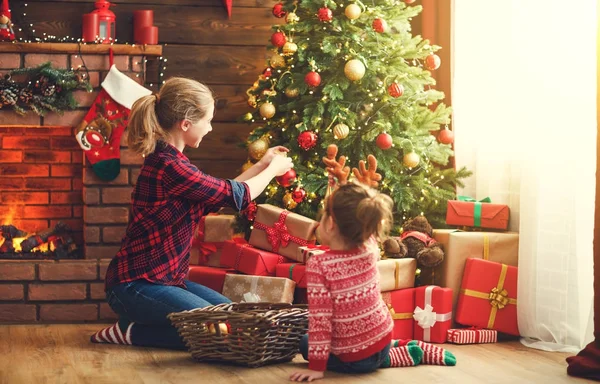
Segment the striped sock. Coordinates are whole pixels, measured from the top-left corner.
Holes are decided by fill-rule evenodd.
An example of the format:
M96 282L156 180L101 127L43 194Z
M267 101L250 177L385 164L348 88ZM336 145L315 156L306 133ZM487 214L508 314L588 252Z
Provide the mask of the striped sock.
M422 348L424 353L422 363L432 365L437 365L456 366L456 358L451 352L444 349L438 346L432 344L417 340L413 340L408 343L408 345L415 344Z
M389 355L385 359L381 365L382 368L395 367L403 367L414 366L418 365L421 361L423 357L423 351L420 346L413 344L400 347L390 348Z
M113 325L109 327L103 329L99 331L90 337L90 341L93 343L107 343L116 344L131 345L131 333L134 322L122 324L120 320Z

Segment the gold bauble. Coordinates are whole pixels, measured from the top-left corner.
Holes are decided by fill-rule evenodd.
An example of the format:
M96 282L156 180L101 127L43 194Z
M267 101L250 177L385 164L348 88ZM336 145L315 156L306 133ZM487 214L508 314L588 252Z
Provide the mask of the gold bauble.
M364 64L359 59L353 59L348 61L345 65L344 70L345 75L348 79L352 81L356 81L362 79L365 73L366 69Z
M269 144L265 139L261 138L256 140L248 145L248 151L251 158L255 160L260 160L264 155L268 149L269 145Z
M297 203L293 200L292 193L290 192L288 192L283 196L282 201L284 203L284 207L289 210L293 210L295 207L296 209Z
M250 95L247 102L250 107L255 108L257 107L256 97L254 95Z
M285 95L289 98L294 98L298 96L299 96L299 91L297 88L289 87L285 89Z
M299 21L299 17L293 12L291 12L287 14L285 19L287 24L293 24Z
M335 125L333 129L334 137L339 140L347 137L349 133L349 128L346 124L340 123L336 125Z
M274 116L276 112L276 108L273 104L269 102L266 102L261 105L259 112L263 117L268 119Z
M270 59L270 65L274 68L282 68L286 66L286 64L285 60L282 56L278 54L274 54Z
M246 171L254 165L249 159L247 162L242 165L241 170L242 173Z
M349 4L345 9L345 14L348 19L353 20L358 19L360 16L362 12L361 7L356 4Z
M249 121L252 120L253 116L252 113L249 112L247 113L243 116L243 120L245 121Z
M290 56L297 52L298 48L297 44L289 41L285 43L282 49L283 49L283 54L287 56Z
M406 167L411 168L418 166L420 159L419 155L414 152L410 152L410 153L405 154L403 158L403 163Z

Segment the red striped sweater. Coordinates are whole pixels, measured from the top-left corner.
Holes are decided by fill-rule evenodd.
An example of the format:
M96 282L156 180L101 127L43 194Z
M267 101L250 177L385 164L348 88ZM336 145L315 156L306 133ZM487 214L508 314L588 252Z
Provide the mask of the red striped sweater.
M331 251L311 257L308 261L306 270L307 278L307 289L309 308L309 370L325 371L330 352L343 361L350 362L361 360L382 350L392 339L393 320L381 297L378 271L376 266L377 254L373 248L362 247L358 249L343 251Z

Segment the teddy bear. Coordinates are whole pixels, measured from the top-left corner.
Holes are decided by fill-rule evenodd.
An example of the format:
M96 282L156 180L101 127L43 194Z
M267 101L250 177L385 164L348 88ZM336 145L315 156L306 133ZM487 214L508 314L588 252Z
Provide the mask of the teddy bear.
M438 265L444 260L444 252L441 244L433 239L433 229L425 216L418 216L403 223L403 232L400 237L391 237L385 240L383 244L384 251L387 256L393 258L402 258L406 257L415 258L419 267L425 267L430 268Z

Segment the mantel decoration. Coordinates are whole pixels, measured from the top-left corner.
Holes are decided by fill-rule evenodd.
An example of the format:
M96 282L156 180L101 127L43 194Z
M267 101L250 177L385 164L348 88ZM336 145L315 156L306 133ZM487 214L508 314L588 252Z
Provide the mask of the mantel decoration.
M0 81L0 109L12 109L17 113L23 115L30 111L42 116L49 111L61 113L66 110L75 109L78 105L72 94L74 90L92 90L89 82L85 80L81 72L77 71L53 68L50 61L37 67L16 69L7 74Z

